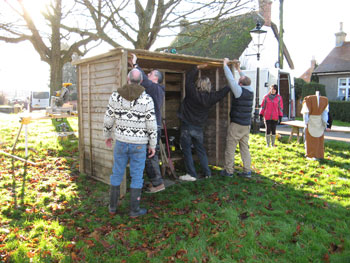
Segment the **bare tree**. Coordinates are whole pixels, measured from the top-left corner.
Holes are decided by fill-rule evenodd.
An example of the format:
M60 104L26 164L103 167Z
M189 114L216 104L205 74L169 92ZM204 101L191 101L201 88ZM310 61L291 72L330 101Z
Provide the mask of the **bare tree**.
M63 22L72 23L73 19L71 17L75 4L70 6L63 6L64 0L49 0L45 10L41 12L41 17L32 17L25 5L23 0L6 0L1 4L0 23L0 41L4 41L10 43L18 43L24 41L29 41L40 56L41 60L49 64L50 68L50 89L51 93L61 88L62 80L62 72L63 66L66 62L70 62L73 54L76 53L81 56L87 53L91 48L87 47L87 44L94 40L98 40L97 34L82 35L69 32L64 29ZM67 3L73 1L64 1Z
M92 19L97 33L101 39L114 47L123 46L130 44L137 49L150 49L158 38L167 37L171 37L179 34L179 28L183 26L190 26L196 24L200 24L202 29L200 32L193 32L190 36L194 39L199 39L208 36L208 32L214 29L218 30L222 23L223 19L239 13L246 12L254 6L255 0L219 0L215 1L201 0L149 0L145 1L137 0L74 0L79 4L83 6L89 10L90 16L88 19ZM78 32L83 35L90 35L89 31L85 31L78 28L70 27L65 27L66 30ZM192 32L186 32L187 36ZM180 46L175 48L181 49Z

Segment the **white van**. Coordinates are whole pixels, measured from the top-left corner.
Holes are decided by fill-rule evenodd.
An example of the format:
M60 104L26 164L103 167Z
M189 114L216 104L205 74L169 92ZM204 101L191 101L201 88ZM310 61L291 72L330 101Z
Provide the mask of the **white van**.
M30 97L29 110L30 112L34 110L45 109L50 106L50 92L48 91L31 91Z

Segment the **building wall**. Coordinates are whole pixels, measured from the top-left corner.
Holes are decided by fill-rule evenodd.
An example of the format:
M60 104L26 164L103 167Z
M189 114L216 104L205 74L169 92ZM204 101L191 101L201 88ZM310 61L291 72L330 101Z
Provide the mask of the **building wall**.
M338 95L338 79L340 78L349 77L350 75L342 74L340 75L319 75L319 83L325 85L326 94L328 99L332 101L332 100L336 100Z

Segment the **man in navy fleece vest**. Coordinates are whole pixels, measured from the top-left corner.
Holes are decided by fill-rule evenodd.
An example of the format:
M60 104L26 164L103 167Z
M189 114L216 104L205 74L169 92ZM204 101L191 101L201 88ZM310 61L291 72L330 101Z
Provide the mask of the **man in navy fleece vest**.
M146 93L151 96L154 102L154 106L156 115L158 136L157 140L156 153L152 158L146 158L146 163L145 167L146 173L152 184L150 188L146 190L146 193L155 193L166 189L165 188L159 165L159 140L161 135L162 117L161 110L164 99L165 93L165 87L161 84L163 81L163 74L158 70L153 70L146 75L144 71L141 69L137 63L137 56L134 54L132 54L132 58L129 60L129 64L134 68L138 69L142 72L143 80L141 84L145 89Z

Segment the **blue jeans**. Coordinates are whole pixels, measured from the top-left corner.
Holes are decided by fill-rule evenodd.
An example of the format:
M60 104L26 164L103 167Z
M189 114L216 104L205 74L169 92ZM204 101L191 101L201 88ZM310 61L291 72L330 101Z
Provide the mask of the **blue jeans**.
M159 153L160 149L159 142L161 136L161 132L159 129L157 132L157 140L156 151L155 155L151 158L148 158L148 151L147 154L145 168L146 174L154 187L158 186L164 183L163 180L160 169L159 162Z
M180 143L184 157L184 161L187 174L189 174L193 177L198 178L198 176L195 170L194 163L192 155L191 146L193 142L193 144L200 162L201 167L205 176L211 176L211 171L208 166L208 160L207 156L206 151L203 145L203 128L182 122L181 127Z
M116 139L114 150L114 162L112 171L112 175L110 177L110 181L112 186L118 186L121 184L128 161L130 160L130 169L131 183L130 188L136 188L141 189L143 186L143 173L145 165L146 153L147 144L134 144L121 142Z

